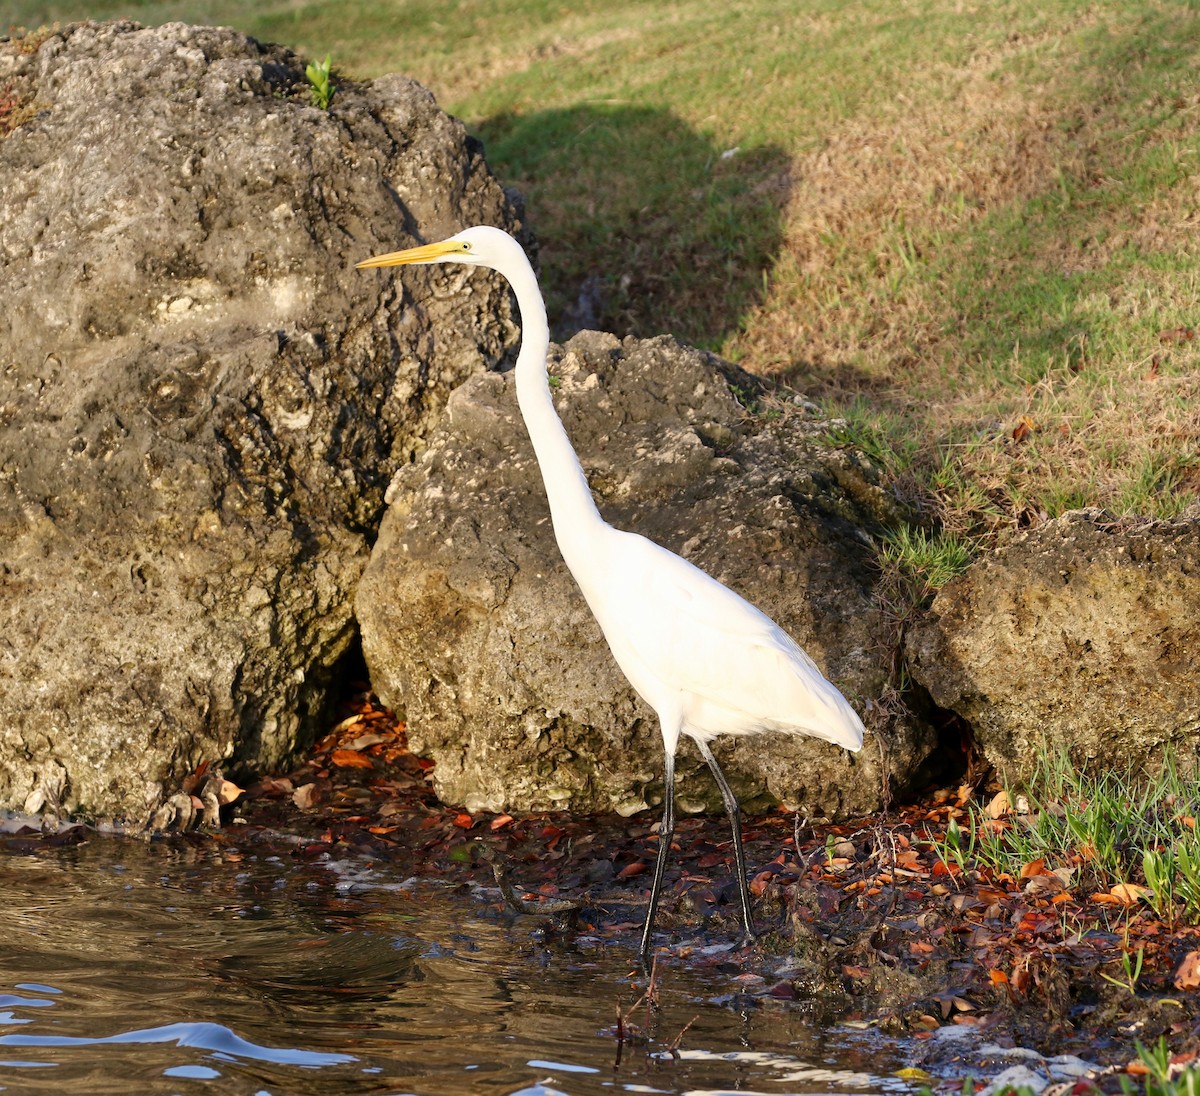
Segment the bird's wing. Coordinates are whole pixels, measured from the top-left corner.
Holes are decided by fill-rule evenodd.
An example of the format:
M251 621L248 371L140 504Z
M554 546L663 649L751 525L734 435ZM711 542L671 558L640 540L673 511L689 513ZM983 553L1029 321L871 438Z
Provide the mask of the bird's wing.
M609 611L597 613L621 664L638 688L638 673L692 698L718 722L723 711L730 726L708 728L717 733L733 731L740 718L743 730L775 728L801 730L855 749L861 740L861 723L841 694L826 680L810 657L769 617L703 571L651 541L638 537L626 542Z

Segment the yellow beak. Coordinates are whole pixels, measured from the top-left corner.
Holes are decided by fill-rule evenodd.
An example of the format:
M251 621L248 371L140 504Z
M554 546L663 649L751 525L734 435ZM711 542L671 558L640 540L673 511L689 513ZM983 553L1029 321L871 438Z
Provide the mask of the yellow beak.
M362 269L387 267L401 265L427 263L447 254L464 251L464 246L460 241L447 240L436 243L424 245L400 251L379 255L357 263L356 268Z

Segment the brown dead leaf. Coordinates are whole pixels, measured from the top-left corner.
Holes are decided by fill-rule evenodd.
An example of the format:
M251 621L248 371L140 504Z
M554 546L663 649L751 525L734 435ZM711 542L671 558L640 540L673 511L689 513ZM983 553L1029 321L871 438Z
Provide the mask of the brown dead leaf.
M319 800L318 784L311 782L295 789L292 796L293 804L301 810L307 810L313 808Z
M749 883L749 889L752 895L757 898L761 898L767 887L772 881L774 877L772 873L763 871L757 874Z
M345 748L354 751L360 751L374 745L382 743L386 741L386 736L373 732L368 732L358 736L348 743Z
M335 749L330 756L330 762L337 767L346 767L369 768L373 767L371 760L355 750L347 749Z
M233 782L226 779L221 779L217 788L217 797L219 805L224 806L232 803L244 794L244 790Z
M1200 951L1193 950L1187 953L1174 976L1174 984L1177 989L1184 990L1193 990L1200 989Z
M1046 874L1045 863L1044 858L1040 858L1023 865L1020 873L1019 878L1024 879L1031 879Z
M1038 431L1038 424L1030 416L1022 416L1017 422L1012 431L1012 437L1014 441L1019 442L1023 441L1032 433Z
M1006 790L1000 790L984 808L984 814L991 819L1002 819L1012 812L1012 803Z
M511 824L514 820L513 816L506 814L501 814L492 820L489 825L489 829L493 832L497 831Z
M1121 903L1127 906L1135 904L1150 893L1149 887L1131 883L1118 883L1111 888L1109 893Z
M361 713L356 713L344 719L333 727L330 731L327 737L337 735L364 721L364 715Z

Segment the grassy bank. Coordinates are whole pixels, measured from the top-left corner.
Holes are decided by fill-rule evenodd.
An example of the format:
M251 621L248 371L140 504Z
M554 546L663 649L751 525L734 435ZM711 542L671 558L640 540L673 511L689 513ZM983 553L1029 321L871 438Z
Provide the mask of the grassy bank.
M329 0L242 5L229 0L134 3L15 0L10 18L26 26L86 16L229 23L365 77L397 69L421 80L485 142L495 172L522 190L542 245L543 277L558 332L583 324L646 335L668 330L794 385L847 420L841 435L864 444L953 536L985 541L1083 504L1153 516L1173 515L1194 499L1200 481L1198 156L1200 20L1190 4L1011 0L995 3L871 0L852 5L816 0L782 6L772 0L631 0L560 5L538 0L377 0L348 9Z
M851 6L829 0L585 0L569 5L541 0L371 0L348 7L329 0L88 0L9 0L2 17L28 27L86 17L229 23L363 78L398 69L423 81L484 140L497 175L523 189L542 246L543 282L560 331L585 318L618 332L672 331L808 392L841 418L833 440L861 443L945 528L899 531L881 545L881 560L912 578L918 603L967 562L976 543L1086 503L1125 513L1171 515L1195 499L1200 481L1200 199L1196 167L1200 146L1200 20L1196 4L1110 0L864 0Z

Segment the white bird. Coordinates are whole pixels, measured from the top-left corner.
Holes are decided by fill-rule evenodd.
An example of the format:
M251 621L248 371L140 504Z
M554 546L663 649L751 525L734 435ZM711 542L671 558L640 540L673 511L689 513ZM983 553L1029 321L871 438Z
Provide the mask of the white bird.
M864 729L858 715L799 645L766 615L694 565L641 535L613 528L601 518L581 466L553 404L546 366L549 338L545 309L535 274L519 244L510 235L491 227L472 227L441 242L378 256L356 264L362 269L412 264L455 263L488 267L502 274L512 286L521 315L522 341L515 370L517 398L544 480L557 544L625 676L658 717L665 750L664 804L655 871L640 949L643 964L650 954L651 934L674 828L675 755L681 733L691 738L711 770L730 817L746 944L754 938L738 804L708 744L716 737L777 731L807 734L856 752L862 745Z

